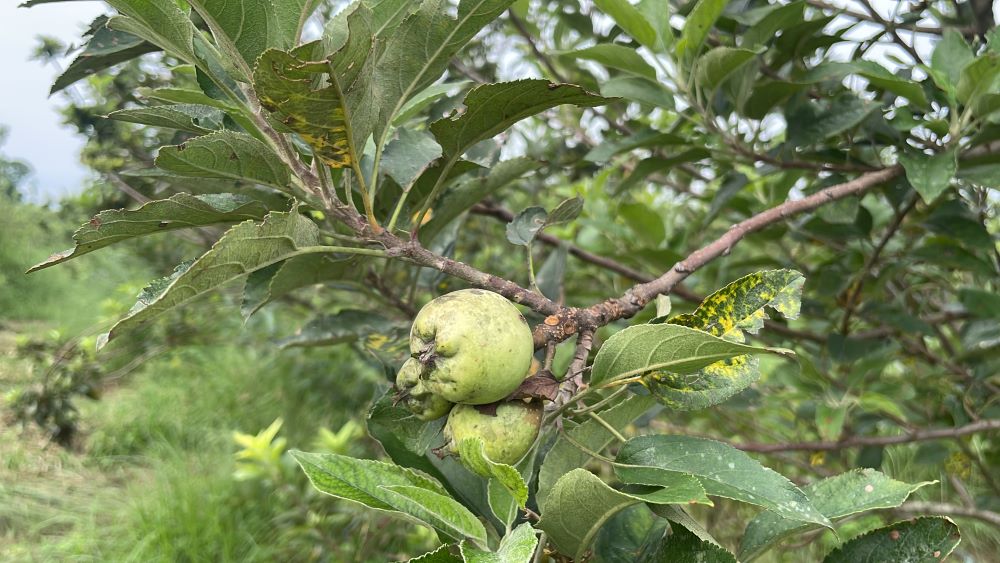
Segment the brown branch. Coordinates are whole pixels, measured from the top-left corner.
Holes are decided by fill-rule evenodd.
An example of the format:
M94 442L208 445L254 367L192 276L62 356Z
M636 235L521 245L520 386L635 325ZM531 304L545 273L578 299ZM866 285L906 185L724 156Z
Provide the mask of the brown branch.
M778 444L740 443L731 444L744 451L767 453L791 451L832 451L850 448L869 446L884 446L932 440L949 439L976 433L1000 430L1000 419L987 419L956 428L946 428L927 430L919 430L897 436L856 437L848 438L838 441L820 441Z
M532 52L539 61L558 82L566 82L567 80L557 68L549 57L539 49L532 36L525 24L512 10L508 10L508 17L518 33L528 44Z
M807 4L820 9L834 11L857 20L884 24L886 23L877 21L869 14L853 10L847 7L843 7L837 6L823 0L806 0ZM941 35L944 31L938 27L930 27L911 24L893 22L892 26L896 28L912 32L936 35Z
M930 514L971 518L979 520L1000 528L1000 513L979 509L972 507L966 507L943 503L918 501L912 501L906 503L895 509L903 512L919 514Z
M915 64L922 64L923 62L920 56L917 52L914 47L904 41L898 33L894 22L890 22L884 19L871 4L870 0L859 0L864 8L871 17L873 21L883 26L891 35L895 43L899 46L911 56Z
M655 280L632 287L620 297L610 299L587 308L566 308L537 326L534 334L537 347L549 341L561 341L582 329L590 329L608 324L613 321L634 316L658 295L670 293L681 281L714 259L729 253L735 245L747 235L792 216L813 210L827 203L863 193L899 175L902 169L898 165L867 173L853 180L826 188L810 196L773 207L731 227L726 233L708 245L697 250L675 265L667 272Z

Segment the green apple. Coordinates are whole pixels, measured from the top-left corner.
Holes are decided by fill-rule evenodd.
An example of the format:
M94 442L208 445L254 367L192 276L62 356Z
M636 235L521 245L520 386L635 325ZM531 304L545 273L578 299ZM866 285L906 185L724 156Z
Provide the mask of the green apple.
M424 382L420 378L422 367L418 360L410 358L403 365L397 374L396 381L397 394L396 398L397 402L402 402L420 420L429 421L438 419L448 414L454 404L442 397L429 391Z
M534 348L531 330L521 313L510 301L495 293L478 289L465 289L446 294L431 301L420 310L411 327L410 338L411 355L424 367L420 375L428 390L453 403L472 404L488 404L504 399L516 389L528 374Z
M451 410L444 431L444 436L448 441L446 447L452 453L458 453L459 445L463 440L477 437L483 440L486 455L494 462L512 465L519 461L528 451L534 443L539 432L543 416L543 406L536 402L511 401L498 404L495 415L483 413L476 406L458 404Z

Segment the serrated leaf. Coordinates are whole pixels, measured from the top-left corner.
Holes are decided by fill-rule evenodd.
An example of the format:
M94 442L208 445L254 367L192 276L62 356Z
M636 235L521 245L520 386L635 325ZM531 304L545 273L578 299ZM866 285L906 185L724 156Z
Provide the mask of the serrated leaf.
M151 201L134 210L106 210L97 214L87 223L78 228L73 237L76 247L54 254L45 261L30 268L29 273L58 264L121 241L133 238L172 230L262 218L268 212L263 204L244 196L231 194L210 194L197 196L181 193L164 200Z
M524 507L528 497L528 490L527 485L516 468L510 465L495 462L488 457L485 452L485 446L481 438L469 438L462 441L459 445L459 456L463 464L473 472L486 479L494 479L510 492L520 507Z
M177 104L120 110L110 113L107 118L128 122L192 132L198 134L206 134L222 128L225 115L221 110L208 106L193 104Z
M517 527L501 539L500 544L496 552L485 551L469 545L463 542L460 547L465 563L531 563L538 541L535 530L530 524L526 522Z
M622 480L655 485L658 472L688 473L698 477L708 494L732 499L766 508L790 519L830 526L828 519L814 507L806 495L786 478L759 463L740 450L721 442L687 436L651 435L630 439L621 449L616 458L615 471Z
M900 506L915 490L933 483L927 482L912 484L896 481L873 469L865 469L852 471L824 479L806 486L802 490L820 512L832 521L865 511ZM771 511L764 511L757 515L748 525L740 544L739 560L749 562L783 539L816 527L810 524L784 518Z
M564 245L559 245L555 250L554 248L538 270L536 277L536 284L543 295L555 301L559 301L563 286L565 276L568 253L568 248Z
M575 469L560 477L555 483L541 508L543 517L537 524L560 551L579 560L586 551L603 524L613 516L625 508L640 503L639 499L616 491L604 483L601 479L584 469Z
M660 403L674 410L687 411L703 409L723 402L746 389L760 378L759 363L755 356L743 355L714 363L704 368L688 374L679 374L666 371L659 371L651 374L640 381Z
M172 87L164 87L155 89L145 88L139 88L137 91L140 97L172 104L193 104L213 107L225 111L233 111L237 108L227 102L210 97L200 90Z
M438 492L421 486L405 485L381 485L386 501L397 510L410 515L430 525L443 534L456 540L470 539L482 546L487 545L487 533L485 528L472 512L442 490Z
M618 44L603 43L594 46L564 53L562 55L569 58L589 60L599 63L606 67L623 71L633 75L655 81L657 78L655 69L634 49Z
M157 46L151 44L129 33L107 28L108 16L100 16L90 24L90 38L84 48L55 81L48 94L55 94L76 82L98 72L146 54L160 50Z
M374 509L388 511L397 511L393 503L388 500L387 487L396 486L406 486L419 488L442 495L447 494L443 487L437 482L417 472L395 465L378 461L361 459L330 453L311 453L294 450L288 451L301 467L314 487L321 492L340 498L360 503Z
M647 505L636 505L623 510L610 519L600 530L594 540L592 558L603 563L633 563L644 561L643 554L649 552L654 545L658 545L667 529L668 523L651 511Z
M954 149L931 156L920 154L903 153L899 155L899 161L906 172L907 179L924 201L929 204L948 188L957 171L957 154Z
M818 102L809 102L791 107L785 116L788 126L787 137L790 144L797 147L816 144L830 137L851 129L859 124L880 107L878 104L861 100L852 94L844 94L835 98Z
M293 336L281 340L277 343L281 348L326 346L355 341L377 335L384 335L390 332L395 326L394 322L381 315L371 311L347 309L334 314L322 315L310 321Z
M720 543L696 520L682 507L677 505L649 505L651 510L657 515L670 521L672 528L675 523L705 542L722 547Z
M234 57L242 57L248 67L252 67L260 55L268 48L287 49L294 46L305 21L320 2L316 0L282 0L277 2L265 0L190 0L190 4L201 14L225 51L230 51L226 46L232 46L235 51L229 54Z
M175 2L163 1L152 2L147 0L107 0L109 4L121 14L110 19L107 25L109 29L124 32L139 37L193 65L199 62L194 50L194 37L197 32L190 18Z
M441 119L431 124L430 128L446 156L453 159L458 157L474 145L507 129L516 122L556 106L568 104L584 107L592 107L609 103L609 99L589 92L576 85L550 83L545 80L517 80L519 81L480 85L470 91L464 100L465 110L456 117Z
M1000 53L992 52L986 52L967 65L962 69L956 89L957 100L961 103L968 106L974 106L984 94L997 92L997 84L1000 79Z
M375 72L373 106L378 106L378 116L375 122L376 139L381 138L394 118L409 100L440 77L455 54L483 28L498 17L512 4L514 0L461 0L455 13L441 0L429 0L422 3L416 11L406 17L396 30L387 36L383 53Z
M450 550L451 545L444 545L433 551L427 553L415 558L408 559L406 563L466 563L464 558L453 555Z
M713 91L720 85L732 74L755 58L758 54L758 50L721 46L712 49L697 59L695 75L695 85L707 91Z
M677 59L682 60L696 56L709 32L728 4L728 0L699 0L687 16L679 39L675 46Z
M293 258L253 272L247 277L241 307L241 313L246 320L262 307L268 303L301 288L329 281L348 278L349 273L358 271L361 261L356 257L345 259L330 255L311 254Z
M140 327L159 315L251 272L299 255L331 252L328 247L318 246L318 229L314 223L296 212L269 213L262 223L246 221L232 228L207 252L195 261L187 271L172 282L155 301L140 309L133 309L129 314L114 325L107 336L107 340Z
M658 36L656 31L639 10L626 0L595 0L595 4L600 11L609 16L630 36L642 45L655 50L658 44Z
M399 137L388 144L384 151L380 169L393 178L402 189L408 190L422 172L435 160L442 155L441 148L432 136L425 131L413 131L401 128L397 130Z
M676 316L667 322L701 330L715 336L739 342L744 341L743 330L755 335L767 319L766 308L769 307L781 313L785 318L794 319L799 315L802 287L805 281L804 275L794 270L783 269L756 272L740 278L705 298L693 313Z
M538 232L544 228L548 214L542 207L532 206L523 210L516 215L511 222L507 224L506 231L507 240L513 244L525 246L531 244Z
M657 549L649 553L642 561L649 562L671 561L669 563L737 563L736 557L731 553L717 544L701 539L685 528L680 526L671 529L671 534L660 543Z
M772 353L789 356L789 350L751 346L728 341L699 330L672 324L640 325L627 328L613 335L603 344L593 362L591 386L601 386L619 380L642 375L651 372L669 372L680 375L693 373L717 362L753 353Z
M262 184L286 191L290 182L290 173L287 167L274 152L260 141L246 134L229 131L221 131L192 139L178 145L161 147L155 162L159 168L180 176L238 180Z
M558 479L573 469L585 466L592 458L583 452L561 435L547 453L539 469L537 499L539 505L543 505L547 496ZM614 428L621 430L655 406L655 400L650 396L633 395L599 412L599 417ZM579 444L594 452L600 452L616 439L606 428L595 420L589 419L565 431Z
M605 97L617 97L647 105L667 109L673 109L675 105L672 93L658 82L642 77L634 76L617 76L601 83L599 92Z
M948 518L934 517L926 517L898 523L875 530L848 542L825 557L822 563L854 563L860 561L874 561L920 563L936 563L946 558L960 542L961 538L958 526Z
M269 49L260 56L253 73L253 85L262 106L272 113L272 117L300 135L312 148L317 157L334 168L347 167L359 162L371 130L376 109L371 101L371 82L377 58L373 52L372 12L364 3L357 2L347 19L350 33L347 43L326 61L314 62L300 57L314 53L320 42L308 44L290 52ZM316 80L325 78L326 87L315 88Z

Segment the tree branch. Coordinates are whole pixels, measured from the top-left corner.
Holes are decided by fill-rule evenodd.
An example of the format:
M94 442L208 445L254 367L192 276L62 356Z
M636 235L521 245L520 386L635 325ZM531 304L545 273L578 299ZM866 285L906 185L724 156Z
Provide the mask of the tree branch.
M566 308L536 326L534 335L536 346L540 346L549 341L561 341L583 329L591 329L608 324L613 321L634 316L659 294L668 294L682 281L694 272L716 258L729 253L734 246L747 235L792 216L813 210L827 203L863 193L899 175L902 170L898 165L865 174L853 180L824 189L812 195L799 200L789 201L760 213L732 227L723 235L708 245L697 250L676 264L667 272L655 280L632 287L620 297L610 299L586 308Z
M987 419L956 428L946 428L926 430L919 430L898 436L854 437L836 441L821 441L779 444L741 443L733 443L732 445L744 451L763 453L769 453L791 451L832 451L850 448L869 446L883 446L932 440L949 439L976 433L1000 430L1000 419Z
M970 507L966 507L943 503L918 501L912 501L906 503L895 509L903 512L921 514L928 514L974 518L1000 528L1000 513Z

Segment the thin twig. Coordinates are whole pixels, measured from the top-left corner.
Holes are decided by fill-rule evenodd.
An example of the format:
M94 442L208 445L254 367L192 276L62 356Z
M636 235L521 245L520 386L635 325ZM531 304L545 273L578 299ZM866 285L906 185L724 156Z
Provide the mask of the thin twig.
M909 513L924 514L929 514L973 518L1000 528L1000 513L979 509L954 505L945 503L918 501L911 501L900 506L896 510Z
M913 432L896 436L864 436L848 438L838 441L820 441L778 444L740 443L731 444L741 450L763 453L791 451L834 451L843 449L870 446L884 446L932 440L949 439L981 432L1000 430L1000 419L989 419L980 421L960 427L918 430Z

